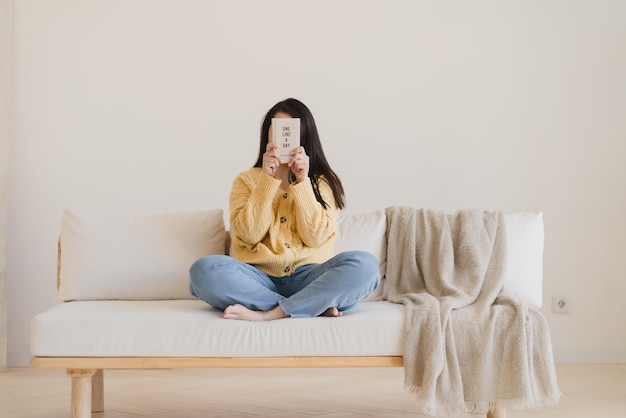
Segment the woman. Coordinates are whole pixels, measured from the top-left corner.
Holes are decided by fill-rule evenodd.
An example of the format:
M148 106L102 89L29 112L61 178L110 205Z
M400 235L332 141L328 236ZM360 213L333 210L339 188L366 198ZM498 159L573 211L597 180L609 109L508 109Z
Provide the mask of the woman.
M378 286L380 279L377 259L365 251L352 251L334 255L338 211L344 207L344 192L341 182L325 158L312 114L303 103L295 99L287 99L277 104L268 111L262 124L259 157L254 167L238 175L233 184L230 196L230 226L232 234L231 256L218 255L205 257L195 262L190 269L190 293L224 312L224 318L258 321L292 317L339 316L369 294ZM290 162L283 161L278 152L278 145L272 141L271 118L300 118L300 146L292 151Z

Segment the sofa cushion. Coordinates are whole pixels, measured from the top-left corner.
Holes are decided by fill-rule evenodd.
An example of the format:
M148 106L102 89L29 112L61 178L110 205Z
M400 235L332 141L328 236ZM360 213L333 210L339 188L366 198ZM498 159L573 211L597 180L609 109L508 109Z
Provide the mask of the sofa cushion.
M34 356L130 357L135 356L176 357L247 357L280 356L369 356L402 355L404 332L404 306L387 302L361 302L338 318L325 317L286 319L264 322L224 320L221 312L198 300L171 300L167 301L81 301L62 303L38 315L32 320L31 335L31 351Z
M378 210L359 214L340 216L338 220L338 236L335 246L335 252L338 253L347 251L360 250L367 251L374 255L378 259L381 278L383 278L386 270L386 217L384 211ZM382 284L365 300L369 301L382 299Z
M136 300L174 299L192 299L189 290L189 268L195 260L207 255L224 253L225 228L221 209L129 216L122 215L110 216L84 216L69 210L64 211L61 227L60 249L59 294L62 301L81 300L131 299Z
M205 255L224 253L224 227L222 209L201 211L135 216L83 216L68 210L64 213L61 231L60 282L59 293L62 300L131 299L136 300L167 299L191 299L188 289L188 268L197 259ZM544 228L542 213L518 213L505 215L507 230L508 260L503 282L503 293L538 308L542 306ZM386 273L386 220L384 211L378 210L359 214L340 216L338 220L338 235L335 251L366 250L378 258L381 277ZM380 300L382 296L382 285L365 300Z
M507 237L507 259L506 268L503 279L503 294L525 303L533 307L540 308L542 303L544 232L543 213L517 213L505 215L505 221Z

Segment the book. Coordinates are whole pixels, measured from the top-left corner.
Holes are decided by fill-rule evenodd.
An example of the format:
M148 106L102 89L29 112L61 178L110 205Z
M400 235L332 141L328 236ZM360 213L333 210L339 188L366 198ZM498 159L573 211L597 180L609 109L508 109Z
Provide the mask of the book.
M272 130L273 136L272 141L279 145L277 150L281 158L283 163L289 163L291 159L291 152L295 149L300 146L300 118L272 118Z

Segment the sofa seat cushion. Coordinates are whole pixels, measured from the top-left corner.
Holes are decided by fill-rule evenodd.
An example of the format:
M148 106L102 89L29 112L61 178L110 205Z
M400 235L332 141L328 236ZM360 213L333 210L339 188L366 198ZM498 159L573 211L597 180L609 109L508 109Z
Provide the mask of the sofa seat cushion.
M338 318L323 317L300 319L285 319L267 322L254 322L223 319L221 312L197 300L165 300L161 301L79 301L62 303L35 317L32 322L31 333L32 355L43 357L231 357L316 356L379 356L402 355L404 327L404 306L383 301L362 302Z

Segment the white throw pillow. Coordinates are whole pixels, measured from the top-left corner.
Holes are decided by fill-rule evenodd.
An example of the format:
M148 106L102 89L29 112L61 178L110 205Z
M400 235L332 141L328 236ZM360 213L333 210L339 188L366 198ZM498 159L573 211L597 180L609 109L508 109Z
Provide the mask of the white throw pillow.
M59 294L62 301L77 300L104 300L115 299L130 300L193 299L189 292L189 269L192 263L203 256L224 253L225 243L225 231L222 209L201 211L129 216L83 216L66 209L62 219L60 244L60 279Z
M543 213L518 213L505 215L505 221L507 237L507 258L506 269L503 279L503 288L502 293L533 307L540 308L542 304L544 233Z
M338 220L338 236L335 246L335 252L338 253L347 251L358 250L368 251L378 259L381 278L385 276L386 265L386 217L384 211L379 210L366 213L353 215L340 216ZM374 300L382 300L382 281L378 288L365 300L369 301Z

